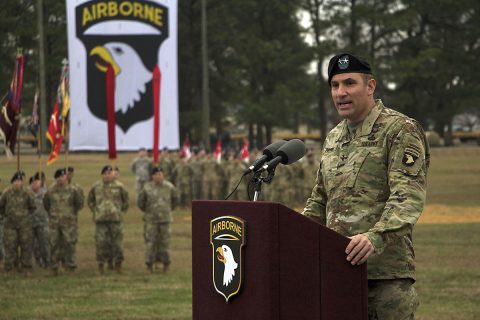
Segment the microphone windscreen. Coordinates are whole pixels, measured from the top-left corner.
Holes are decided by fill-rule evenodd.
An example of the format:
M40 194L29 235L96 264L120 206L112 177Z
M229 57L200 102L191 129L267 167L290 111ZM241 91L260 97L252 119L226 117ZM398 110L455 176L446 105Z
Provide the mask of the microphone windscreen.
M281 164L290 164L295 162L302 158L306 154L306 149L305 145L302 140L296 139L292 139L279 148L276 155L281 156L282 158Z
M280 148L288 142L284 140L279 140L269 145L263 150L263 154L267 156L267 161L272 159L274 157L278 150Z

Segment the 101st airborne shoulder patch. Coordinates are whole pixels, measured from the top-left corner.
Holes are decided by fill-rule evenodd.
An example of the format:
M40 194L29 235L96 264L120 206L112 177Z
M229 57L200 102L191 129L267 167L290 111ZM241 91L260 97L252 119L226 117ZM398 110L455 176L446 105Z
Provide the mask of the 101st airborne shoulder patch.
M246 245L245 239L246 231L246 222L240 218L232 216L222 216L210 221L210 242L212 246L213 270L213 283L215 290L225 298L226 302L233 296L239 292L244 278L243 271L243 246Z
M413 144L408 144L406 148L405 149L402 161L403 164L408 167L412 167L415 163L422 153L421 149L417 146Z

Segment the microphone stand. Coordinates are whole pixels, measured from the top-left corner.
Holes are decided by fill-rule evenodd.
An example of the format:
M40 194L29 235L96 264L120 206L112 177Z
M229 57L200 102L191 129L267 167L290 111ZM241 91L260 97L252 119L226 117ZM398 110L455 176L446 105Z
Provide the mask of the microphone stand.
M261 187L263 182L269 184L271 183L274 177L275 173L275 168L271 168L267 169L268 174L265 178L261 176L262 171L260 170L256 171L253 176L250 182L253 186L254 190L254 196L253 201L258 201L259 196L261 192Z
M253 186L254 190L254 196L253 201L257 201L261 191L261 187L263 180L263 179L261 176L261 172L257 171L256 171L253 176L250 182Z

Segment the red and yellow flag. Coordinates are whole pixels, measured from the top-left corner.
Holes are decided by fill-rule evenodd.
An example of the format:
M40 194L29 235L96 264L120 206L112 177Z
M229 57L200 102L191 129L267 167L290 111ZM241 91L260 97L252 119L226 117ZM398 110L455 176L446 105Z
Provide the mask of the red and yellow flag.
M64 136L63 135L63 129L62 120L60 120L59 109L58 101L56 101L52 114L50 118L48 129L46 133L46 138L50 141L51 145L51 151L50 156L47 162L47 166L53 163L57 160L60 151Z

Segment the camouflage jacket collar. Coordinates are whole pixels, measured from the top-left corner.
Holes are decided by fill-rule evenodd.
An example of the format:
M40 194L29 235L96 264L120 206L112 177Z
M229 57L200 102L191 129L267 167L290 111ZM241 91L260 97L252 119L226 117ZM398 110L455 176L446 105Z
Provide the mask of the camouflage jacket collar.
M380 99L377 99L375 105L367 116L362 123L358 133L357 132L356 137L367 136L372 132L373 126L378 118L380 114L385 107ZM338 137L337 142L343 141L345 140L349 140L349 133L347 121L345 118L340 124L341 128L341 133Z

